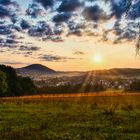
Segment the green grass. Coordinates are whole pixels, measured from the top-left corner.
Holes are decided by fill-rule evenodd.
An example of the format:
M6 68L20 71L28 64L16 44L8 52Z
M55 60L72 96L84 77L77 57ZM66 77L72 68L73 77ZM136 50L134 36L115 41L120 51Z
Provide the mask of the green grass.
M16 98L10 99L0 99L0 140L140 140L140 96L120 96L116 97L94 97L72 98L68 98L34 99L20 99Z

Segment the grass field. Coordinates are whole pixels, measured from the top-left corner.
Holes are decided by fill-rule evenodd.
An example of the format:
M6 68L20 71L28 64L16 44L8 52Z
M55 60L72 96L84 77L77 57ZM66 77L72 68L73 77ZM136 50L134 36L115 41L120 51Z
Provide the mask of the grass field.
M37 98L6 98L0 99L0 140L140 140L140 96L138 95L132 96L128 95L126 96L105 96L97 97L99 96L87 97L83 97L61 98L46 98L42 96Z

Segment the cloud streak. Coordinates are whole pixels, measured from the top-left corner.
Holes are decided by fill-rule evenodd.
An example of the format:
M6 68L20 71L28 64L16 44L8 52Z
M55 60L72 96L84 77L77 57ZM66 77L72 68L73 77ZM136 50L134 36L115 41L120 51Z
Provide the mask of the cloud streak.
M53 62L65 62L69 60L80 59L82 58L75 58L62 56L54 55L50 54L52 55L48 54L45 54L40 57L39 58L44 61Z

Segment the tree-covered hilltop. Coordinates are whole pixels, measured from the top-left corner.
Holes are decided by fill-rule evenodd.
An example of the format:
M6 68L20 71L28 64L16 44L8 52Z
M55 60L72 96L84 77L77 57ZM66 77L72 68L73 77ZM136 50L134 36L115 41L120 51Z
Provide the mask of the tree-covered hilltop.
M0 65L0 96L19 96L27 94L34 94L36 91L36 87L31 79L27 77L22 77L17 76L17 74L14 68L10 67L11 66Z

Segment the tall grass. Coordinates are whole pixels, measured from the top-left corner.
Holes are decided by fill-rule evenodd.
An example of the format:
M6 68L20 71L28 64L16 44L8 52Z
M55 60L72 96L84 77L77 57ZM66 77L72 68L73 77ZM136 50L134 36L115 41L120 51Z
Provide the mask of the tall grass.
M140 96L121 96L111 97L105 96L107 97L87 97L65 98L43 98L45 97L37 98L18 98L0 99L0 140L139 140L140 138Z

